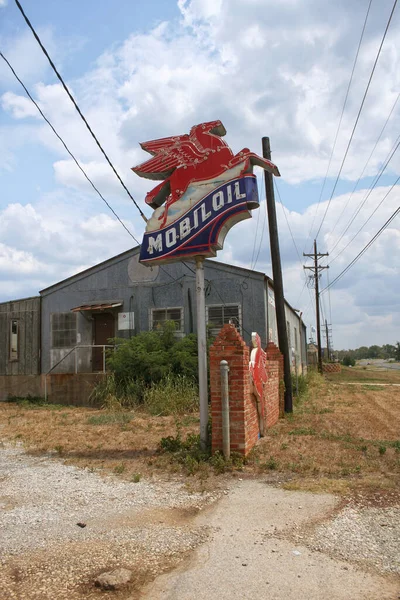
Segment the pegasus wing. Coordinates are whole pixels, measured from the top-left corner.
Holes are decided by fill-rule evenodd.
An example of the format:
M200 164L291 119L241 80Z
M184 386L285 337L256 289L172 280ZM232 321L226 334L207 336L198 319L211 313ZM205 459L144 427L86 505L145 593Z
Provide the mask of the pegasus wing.
M140 176L150 179L157 180L163 180L170 176L174 169L180 166L193 164L198 156L202 155L187 135L173 137L160 139L142 143L141 147L154 156L151 159L131 169Z

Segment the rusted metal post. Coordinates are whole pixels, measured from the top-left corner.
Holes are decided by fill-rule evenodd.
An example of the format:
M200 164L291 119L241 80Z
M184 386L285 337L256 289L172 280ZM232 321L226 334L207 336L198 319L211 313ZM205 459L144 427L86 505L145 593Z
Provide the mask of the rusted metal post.
M220 363L221 387L222 420L223 455L226 461L230 458L230 429L229 406L229 388L228 379L229 367L226 360L222 360Z

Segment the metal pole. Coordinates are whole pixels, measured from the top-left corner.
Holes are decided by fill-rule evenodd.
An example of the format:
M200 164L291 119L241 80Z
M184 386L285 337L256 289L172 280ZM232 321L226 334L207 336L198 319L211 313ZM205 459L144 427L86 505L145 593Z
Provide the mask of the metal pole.
M105 345L103 345L103 373L107 372L106 371L106 360L105 349Z
M228 379L229 367L226 360L222 360L220 363L221 387L222 420L222 428L223 450L223 456L227 461L230 457L230 429L229 406L229 392Z
M321 341L320 318L319 288L318 262L317 245L316 240L314 240L314 259L315 281L315 287L316 309L317 347L318 351L318 369L321 375L323 371L322 362Z
M279 347L284 359L284 382L285 386L284 405L285 412L293 412L292 386L290 364L290 351L288 343L284 302L283 282L280 255L276 210L272 174L264 170L264 175L268 216L272 267L274 287ZM263 157L271 160L270 142L268 137L263 137L262 141Z
M208 441L208 396L207 373L207 353L206 330L205 297L204 272L204 258L199 255L196 259L196 294L197 316L198 357L199 389L200 417L200 442L202 450L206 452Z

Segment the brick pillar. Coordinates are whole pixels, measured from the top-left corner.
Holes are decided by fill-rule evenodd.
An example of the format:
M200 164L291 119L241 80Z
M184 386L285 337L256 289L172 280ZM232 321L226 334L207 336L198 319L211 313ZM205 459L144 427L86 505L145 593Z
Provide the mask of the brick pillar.
M258 437L257 416L255 402L251 402L249 363L249 350L246 344L234 326L227 323L221 330L209 351L210 363L211 404L212 424L212 452L222 449L222 423L221 400L220 367L220 360L227 360L229 367L229 396L230 418L230 432L231 450L246 455L253 446Z
M284 417L284 375L283 356L279 349L273 342L269 342L265 350L267 358L267 361L278 361L279 387L279 417Z

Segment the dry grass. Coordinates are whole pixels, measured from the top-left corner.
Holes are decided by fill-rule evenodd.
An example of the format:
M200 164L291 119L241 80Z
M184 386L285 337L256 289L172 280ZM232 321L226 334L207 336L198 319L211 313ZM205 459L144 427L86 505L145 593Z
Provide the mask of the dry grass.
M153 417L144 413L123 411L113 412L77 407L44 406L40 407L0 403L0 422L3 438L23 443L28 452L36 454L51 453L79 466L113 473L129 480L138 481L141 475L152 476L156 470L159 476L165 471L166 458L157 452L160 439L170 435L177 435L177 425L184 436L189 433L197 433L199 429L199 419L197 414L182 416L177 420L173 417Z
M357 366L351 368L342 366L342 369L340 373L327 373L325 376L328 381L337 382L368 382L391 383L400 383L400 370L390 369L379 369L373 366Z
M289 488L318 490L339 493L352 490L386 491L390 494L400 489L400 387L343 386L332 383L316 376L314 384L308 396L296 405L293 415L289 415L272 428L252 453L251 462L260 471L275 471L282 480L289 479L285 485ZM363 371L353 372L353 382L359 374L363 383Z
M244 475L268 474L269 479L280 481L288 488L327 491L338 493L365 491L383 493L389 498L400 490L400 387L363 386L365 370L348 369L352 375L352 381L359 379L361 386L334 385L332 376L327 380L315 375L309 394L295 405L295 411L270 429L251 454L244 468ZM3 438L23 442L28 451L34 453L54 453L68 462L135 481L142 476L168 477L186 472L169 454L159 454L158 449L161 438L177 435L177 422L183 439L190 433L199 433L199 419L197 414L179 417L153 417L140 412L109 412L84 408L66 407L34 407L0 403L0 424ZM195 488L215 486L215 476L208 464L203 464L195 476L186 480ZM390 378L399 374L390 372Z

